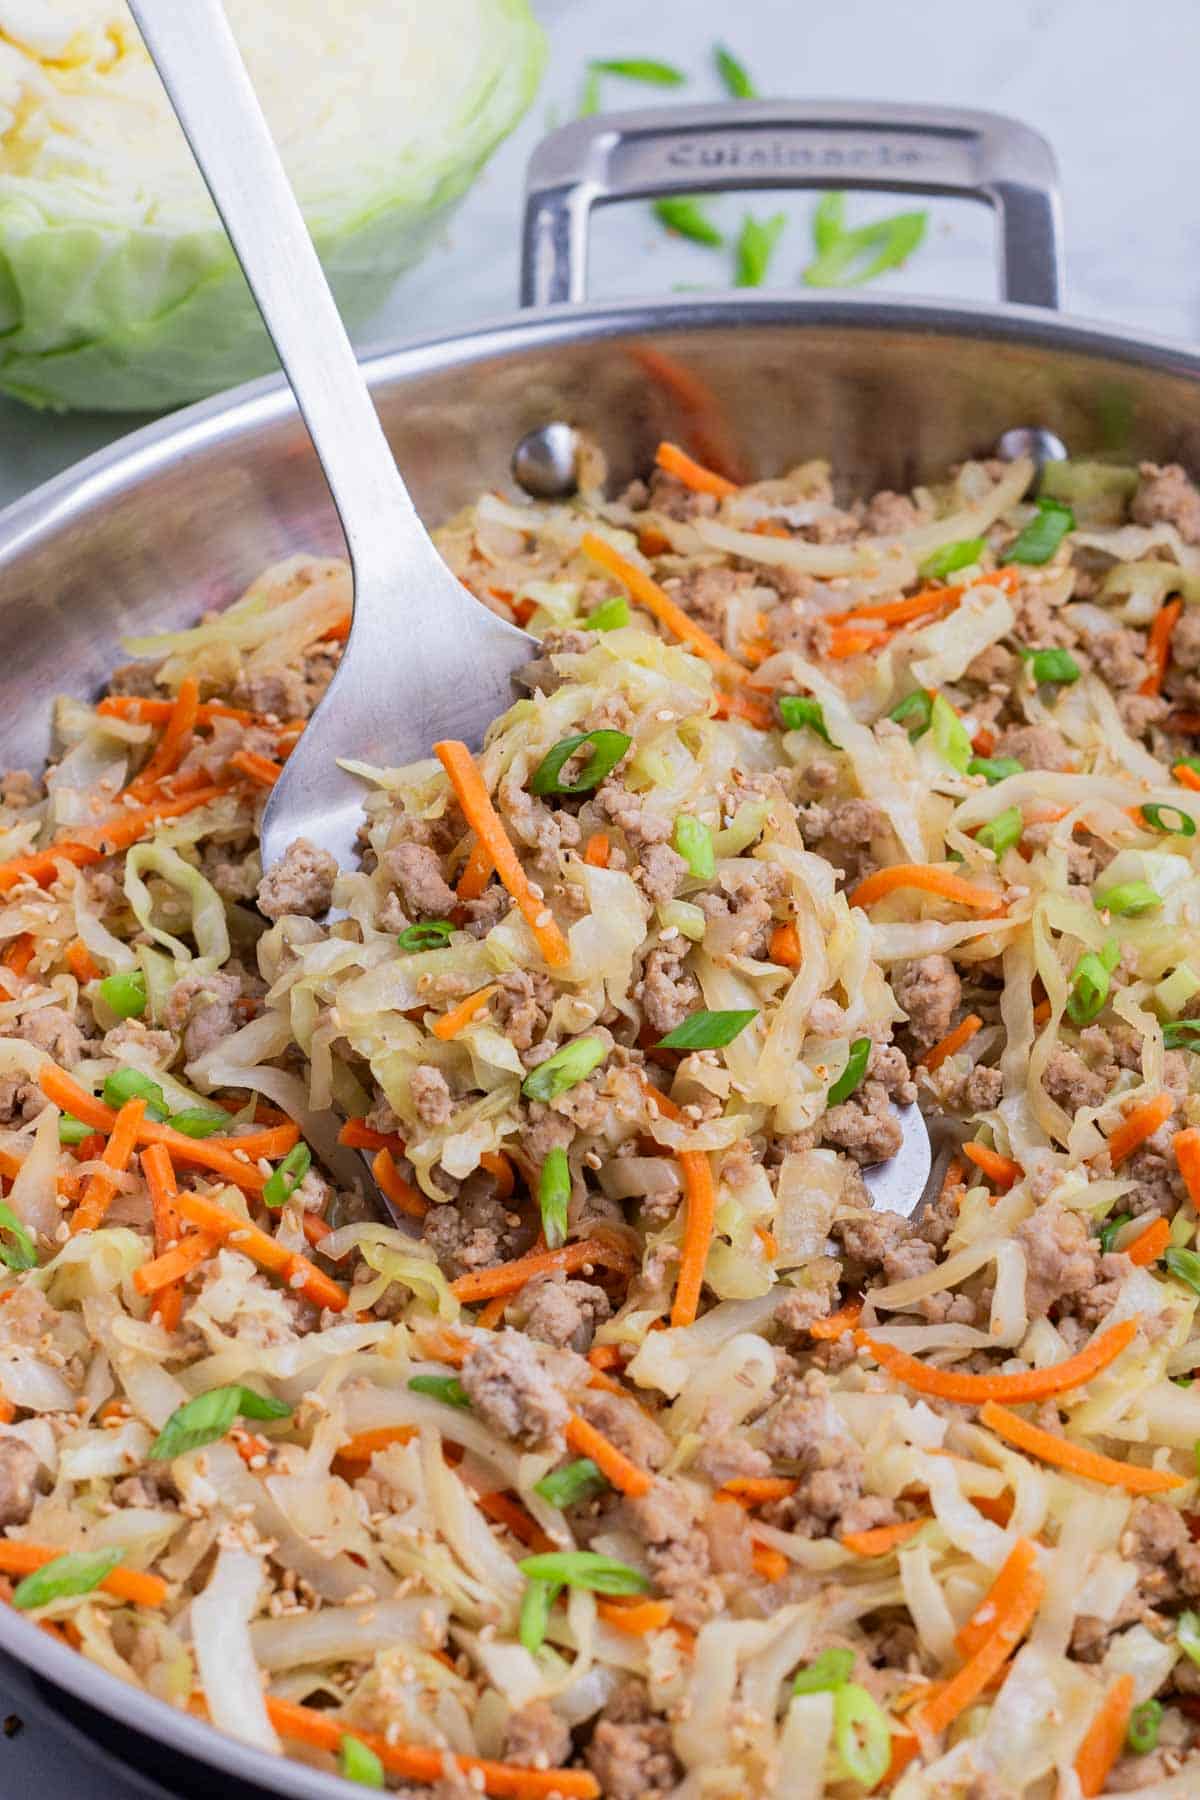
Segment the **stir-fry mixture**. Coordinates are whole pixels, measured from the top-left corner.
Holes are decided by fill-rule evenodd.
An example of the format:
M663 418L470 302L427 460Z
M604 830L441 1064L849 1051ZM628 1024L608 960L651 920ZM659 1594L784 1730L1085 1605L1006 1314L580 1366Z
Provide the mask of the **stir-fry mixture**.
M444 555L477 596L542 637L518 698L477 755L453 741L410 768L365 768L361 866L344 870L304 841L263 875L255 841L261 804L339 659L351 600L344 566L297 557L193 629L137 641L100 701L61 700L46 775L6 775L0 817L0 1568L7 1602L111 1672L251 1743L405 1795L708 1800L1071 1800L1138 1789L1151 1800L1200 1793L1200 1327L1200 757L1200 494L1179 468L965 463L934 487L837 506L824 464L741 487L665 444L652 475L611 500L593 452L577 499L550 505L486 496L440 533ZM873 1207L863 1171L887 1170L914 1101L932 1125L935 1181L915 1215Z

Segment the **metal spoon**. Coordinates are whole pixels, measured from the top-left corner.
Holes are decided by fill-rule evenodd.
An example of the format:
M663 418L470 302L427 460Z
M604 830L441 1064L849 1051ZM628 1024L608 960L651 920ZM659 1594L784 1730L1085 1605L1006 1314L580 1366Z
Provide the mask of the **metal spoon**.
M133 0L132 11L228 233L308 427L345 533L354 579L353 623L340 667L273 791L261 828L264 867L278 860L296 837L304 836L352 867L363 785L339 766L339 757L396 765L427 757L435 740L454 736L477 746L488 724L512 703L512 673L537 652L533 640L477 603L446 567L421 523L396 464L219 0Z

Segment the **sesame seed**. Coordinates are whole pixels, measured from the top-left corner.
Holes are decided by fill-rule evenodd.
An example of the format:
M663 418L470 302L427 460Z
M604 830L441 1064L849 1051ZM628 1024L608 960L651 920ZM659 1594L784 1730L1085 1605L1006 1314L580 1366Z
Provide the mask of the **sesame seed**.
M535 924L539 927L544 927L549 925L553 919L553 914L548 908L544 908L535 916Z

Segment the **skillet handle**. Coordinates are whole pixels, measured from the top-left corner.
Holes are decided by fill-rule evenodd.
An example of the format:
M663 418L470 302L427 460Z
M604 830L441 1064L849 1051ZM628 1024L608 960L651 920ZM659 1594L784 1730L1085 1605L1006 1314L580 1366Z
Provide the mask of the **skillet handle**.
M594 205L667 195L754 189L863 189L970 197L988 204L999 214L999 289L1002 299L1054 309L1061 303L1061 240L1055 159L1044 137L1016 120L992 112L879 103L761 101L629 112L578 120L550 134L535 151L528 170L522 258L522 305L542 306L585 299L589 214Z

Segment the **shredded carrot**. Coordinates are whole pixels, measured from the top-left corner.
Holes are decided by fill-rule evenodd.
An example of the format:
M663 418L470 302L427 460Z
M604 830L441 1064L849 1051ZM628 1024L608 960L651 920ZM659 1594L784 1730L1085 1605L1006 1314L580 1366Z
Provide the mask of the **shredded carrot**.
M109 695L97 703L96 712L102 716L114 716L140 723L168 725L176 702L163 698L129 695ZM265 717L252 711L218 702L207 702L199 704L196 720L197 724L211 724L216 718L226 718L247 726L260 721Z
M562 969L570 960L570 947L542 899L533 893L527 875L495 809L468 746L457 740L443 740L434 746L468 823L486 848L505 887L512 896L529 925L549 967Z
M1010 1494L1005 1493L997 1496L976 1495L972 1496L972 1503L977 1511L990 1521L1004 1528L1009 1525L1014 1509L1014 1500Z
M948 1682L915 1714L916 1722L932 1735L942 1732L969 1706L974 1702L1006 1664L1032 1622L1044 1593L1044 1579L1037 1567L1032 1546L1024 1539L1019 1540L1009 1560L1020 1556L1022 1568L1021 1579L1009 1605L998 1614L994 1627L980 1648Z
M521 1542L537 1552L554 1551L560 1547L536 1522L523 1506L509 1495L502 1492L488 1492L477 1495L476 1500L480 1510L489 1518L502 1525Z
M946 1060L964 1047L982 1027L983 1021L979 1015L969 1014L942 1039L921 1055L917 1060L919 1065L931 1071L940 1067Z
M1113 1169L1117 1168L1157 1130L1171 1118L1176 1103L1173 1094L1164 1091L1153 1099L1133 1109L1108 1136L1107 1147Z
M506 1311L509 1295L498 1295L484 1305L476 1316L475 1324L481 1329L494 1330Z
M697 462L678 446L668 441L662 441L658 446L655 459L658 466L693 491L722 498L731 496L739 491L736 484Z
M787 1498L796 1491L798 1484L796 1479L788 1477L735 1477L724 1483L721 1491L732 1496L747 1507L759 1506Z
M1125 1246L1125 1253L1136 1266L1147 1267L1161 1257L1171 1241L1171 1228L1166 1218L1160 1215L1129 1244Z
M1098 1453L1037 1427L1019 1415L989 1400L980 1412L980 1422L1018 1448L1074 1475L1139 1494L1167 1492L1186 1485L1184 1478L1171 1472L1125 1463Z
M131 1603L148 1607L162 1607L168 1594L168 1584L162 1578L125 1567L117 1567L100 1584L102 1589L115 1597ZM25 1576L33 1573L68 1553L65 1546L54 1547L9 1539L0 1539L0 1571L10 1575Z
M991 1586L976 1609L956 1634L955 1645L964 1660L973 1657L988 1640L999 1618L1009 1611L1022 1590L1030 1572L1036 1565L1036 1551L1030 1539L1021 1539L1006 1559Z
M1035 1006L1033 1014L1033 1020L1036 1026L1044 1025L1050 1018L1053 1010L1051 1002L1047 999Z
M840 1540L842 1545L856 1554L868 1557L876 1557L890 1553L913 1537L929 1523L929 1518L917 1518L900 1521L892 1524L855 1532L844 1533Z
M500 1201L507 1200L514 1192L515 1180L512 1164L507 1155L502 1152L482 1152L479 1159L481 1167L491 1174L496 1184L495 1198Z
M774 1232L766 1225L761 1222L755 1225L755 1234L762 1246L765 1257L769 1260L774 1261L779 1257L779 1244Z
M764 702L756 699L744 690L727 691L721 690L713 695L714 716L721 720L736 717L743 719L759 730L770 730L774 722L770 706Z
M596 833L588 838L584 854L584 862L591 866L604 868L608 866L611 847L610 840L604 833Z
M261 753L242 749L229 758L228 765L254 782L265 787L273 787L283 773L282 764Z
M667 1095L650 1081L643 1071L639 1077L641 1087L645 1096L651 1107L673 1122L685 1122L685 1116L681 1108Z
M641 554L649 559L654 558L671 549L671 542L658 527L647 525L640 528L638 532L638 547Z
M821 1341L837 1341L847 1332L856 1328L862 1315L862 1302L854 1300L825 1318L816 1320L808 1326L809 1335Z
M154 1259L143 1264L134 1272L133 1283L138 1292L146 1296L157 1293L181 1281L212 1254L222 1241L219 1237L199 1231L193 1231L183 1236L178 1244Z
M0 1424L11 1424L16 1416L16 1407L6 1399L0 1399Z
M789 921L776 925L771 934L768 947L768 960L785 967L799 968L801 959L801 950L798 932L794 923Z
M995 747L995 734L989 728L981 727L976 733L972 741L972 748L977 756L989 757L993 754Z
M108 1142L101 1158L104 1167L95 1171L89 1179L82 1198L71 1220L70 1228L72 1236L99 1227L117 1190L117 1176L125 1170L136 1145L145 1110L145 1099L133 1098L124 1104L116 1115Z
M560 1271L571 1275L593 1264L630 1272L630 1257L600 1239L574 1241L554 1251L535 1251L508 1263L466 1273L451 1284L451 1291L460 1302L469 1304L516 1292L535 1276Z
M155 793L161 781L176 770L191 746L199 708L199 684L196 677L189 675L182 680L157 748L124 792L146 801Z
M539 1769L449 1753L440 1749L391 1742L385 1735L366 1731L328 1711L318 1710L267 1694L265 1701L268 1716L279 1735L336 1755L348 1730L378 1758L388 1773L418 1784L436 1784L444 1778L449 1763L468 1784L500 1800L540 1800L544 1796L561 1796L563 1800L599 1800L601 1790L595 1777L583 1769Z
M106 856L128 848L161 821L180 816L230 792L226 785L209 785L172 799L155 799L150 805L120 811L94 826L84 828L71 838L58 841L44 849L13 858L0 866L0 892L7 891L21 880L31 880L42 886L50 884L58 875L60 863L65 861L80 866L96 862Z
M1139 694L1149 696L1159 695L1169 666L1171 639L1183 609L1183 600L1176 598L1166 602L1161 608L1150 626L1147 639L1146 660L1149 672L1138 688Z
M962 1145L962 1154L985 1174L1004 1193L1023 1177L1023 1171L1019 1163L984 1145L972 1142Z
M377 1150L385 1149L396 1155L404 1155L406 1142L397 1134L383 1132L369 1126L365 1118L347 1118L338 1134L338 1143L348 1148Z
M1135 1687L1133 1675L1127 1672L1118 1676L1108 1691L1079 1748L1074 1767L1083 1800L1094 1800L1106 1787L1109 1775L1124 1746L1134 1699Z
M900 889L913 888L926 891L946 900L985 913L995 913L1003 910L1002 900L995 891L977 886L935 865L919 864L896 864L877 870L860 882L849 896L849 904L864 908Z
M929 1365L890 1344L876 1341L860 1330L855 1335L858 1346L867 1348L880 1366L896 1380L920 1393L964 1404L981 1404L988 1400L1018 1404L1045 1399L1071 1390L1092 1379L1115 1361L1136 1336L1139 1320L1131 1317L1094 1337L1080 1352L1060 1362L1011 1374L974 1374Z
M284 1156L299 1140L299 1130L292 1122L236 1137L194 1139L172 1128L143 1118L138 1127L138 1144L161 1144L171 1151L174 1161L205 1168L249 1192L260 1193L267 1178L257 1166L257 1158L273 1159ZM39 1085L50 1100L97 1131L112 1132L117 1114L54 1064L47 1062L39 1072Z
M597 1610L601 1619L625 1635L641 1637L652 1631L664 1629L671 1623L672 1614L670 1603L664 1600L639 1598L628 1601L601 1598L597 1602Z
M315 1247L320 1245L325 1238L332 1234L333 1229L319 1214L309 1211L302 1211L300 1218L300 1224L308 1243Z
M826 655L835 660L846 660L883 646L887 640L888 634L885 628L873 630L864 627L857 630L836 627L831 633Z
M139 1159L150 1196L154 1223L156 1254L161 1255L179 1238L181 1228L179 1215L174 1203L178 1192L178 1186L169 1151L163 1145L153 1145L143 1149Z
M282 1277L290 1288L301 1293L318 1307L332 1311L343 1311L349 1302L346 1292L304 1255L288 1250L273 1237L213 1200L187 1191L180 1191L176 1204L181 1215L202 1231L223 1241L267 1270Z
M619 1346L615 1344L605 1344L603 1345L594 1345L587 1352L586 1359L593 1368L602 1371L609 1371L622 1367L625 1357Z
M397 1444L406 1444L417 1436L417 1427L412 1425L399 1425L365 1430L344 1441L338 1450L334 1464L368 1464L375 1454Z
M1200 1129L1193 1127L1176 1132L1171 1140L1178 1167L1183 1178L1193 1205L1200 1210Z
M747 671L709 633L705 631L645 572L619 553L603 538L589 532L583 535L580 546L582 553L598 563L625 586L639 605L649 612L678 639L715 667L739 680L743 680Z
M31 933L23 933L9 941L3 955L3 965L13 973L22 977L26 972L36 950L36 940Z
M650 1475L631 1461L599 1431L580 1415L572 1413L568 1420L565 1433L567 1443L579 1456L590 1457L612 1485L627 1496L637 1498L649 1493L652 1483Z
M896 600L868 603L850 610L824 614L823 621L834 626L850 625L861 621L878 620L893 626L906 623L925 614L957 605L966 591L965 586L924 589L913 595Z
M1183 763L1174 766L1172 770L1173 776L1180 784L1193 791L1200 791L1200 773Z
M751 1557L753 1570L760 1578L772 1583L782 1580L787 1574L791 1566L788 1559L782 1552L775 1548L756 1541L752 1546Z
M495 867L492 854L482 839L477 839L471 850L457 885L456 896L461 903L479 898L487 886Z
M466 997L449 1011L435 1018L431 1026L432 1033L442 1041L450 1041L457 1037L487 1005L491 998L497 991L497 984L490 984Z
M76 937L68 947L65 956L68 968L80 985L85 985L100 978L101 972L83 941Z
M712 1239L716 1200L710 1159L705 1151L679 1151L677 1157L683 1181L687 1212L674 1298L670 1317L673 1328L691 1325L697 1316L705 1266Z

